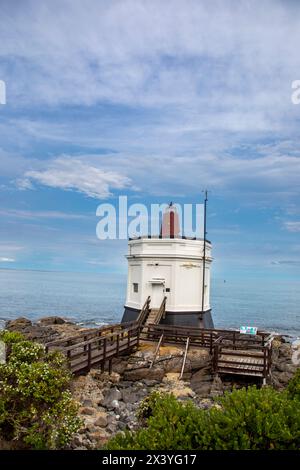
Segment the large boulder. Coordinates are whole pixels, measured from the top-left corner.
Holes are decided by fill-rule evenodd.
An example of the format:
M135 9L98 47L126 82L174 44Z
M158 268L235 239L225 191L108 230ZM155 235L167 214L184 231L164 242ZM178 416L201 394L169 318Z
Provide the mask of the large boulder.
M282 343L278 349L279 357L280 358L291 359L293 351L292 352L292 347L290 343Z
M47 326L50 325L64 324L68 322L67 321L61 317L57 316L47 316L49 317L44 317L38 320L38 324Z
M211 358L208 350L206 349L198 349L194 348L196 349L190 349L188 352L188 358L190 365L191 370L197 370L206 366L209 366L211 363Z
M17 331L21 332L25 329L32 326L32 322L28 319L24 317L20 317L14 320L10 320L6 322L5 328L10 331Z
M160 381L163 379L164 375L164 369L155 367L154 367L150 369L148 368L142 368L127 370L124 373L124 380L133 381L138 381L146 379L151 380L156 380Z
M96 411L96 409L92 407L84 407L80 408L80 414L85 415L86 415L90 416L95 415Z
M95 421L94 420L94 425L98 427L104 428L105 427L108 425L108 418L107 413L103 412L99 412Z
M9 331L19 332L24 335L26 339L36 341L43 343L49 342L58 338L58 333L53 329L49 326L46 326L32 323L31 321L24 317L20 317L14 320L7 321L5 328Z
M137 390L133 390L129 388L124 388L122 391L122 398L125 404L131 403L132 404L137 403L147 395L147 389L143 390L144 389Z
M104 397L104 399L100 402L102 406L103 406L109 409L115 409L119 407L119 402L122 398L122 394L121 394L120 390L115 387L116 388L111 388L106 391Z
M190 383L191 388L200 396L205 396L203 397L209 396L212 385L213 380L213 376L211 374L210 367L206 367L199 370L192 375Z
M202 382L204 383L199 383L196 388L194 387L192 387L192 388L199 397L204 397L206 398L210 396L211 388L212 387L211 383L207 382Z
M78 335L79 334L92 331L94 329L83 329L79 326L60 317L56 316L42 318L37 322L35 323L23 317L22 317L6 322L6 329L10 331L17 331L23 334L26 339L37 341L44 344L58 339L63 339Z
M222 381L220 377L216 375L217 376L214 376L210 392L211 397L212 396L218 396L223 394L224 388Z

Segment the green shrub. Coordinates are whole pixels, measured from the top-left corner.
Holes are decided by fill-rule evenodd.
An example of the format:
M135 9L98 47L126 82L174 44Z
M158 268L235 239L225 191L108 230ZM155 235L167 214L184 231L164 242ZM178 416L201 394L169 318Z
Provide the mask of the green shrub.
M153 392L143 399L140 403L139 407L137 411L137 417L141 423L142 422L143 422L153 415L154 411L161 401L163 399L164 395L157 391L153 391Z
M65 365L65 358L57 353L46 354L43 345L23 340L18 337L13 338L10 334L2 337L10 346L10 353L7 363L0 365L0 437L7 440L15 439L35 449L52 449L64 447L70 442L73 433L77 431L80 425L80 421L77 415L78 406L72 398L68 389L70 382L71 376Z
M21 333L12 331L2 330L0 333L0 340L4 341L7 344L5 345L9 345L22 341L24 341L24 337Z
M247 389L236 390L230 393L226 393L222 398L217 399L218 405L208 410L199 409L191 403L183 404L177 401L173 395L157 396L149 399L151 412L146 420L146 427L134 432L127 432L117 435L108 443L107 448L111 450L116 449L128 450L132 449L171 450L177 450L181 449L190 450L196 449L203 450L243 450L250 449L257 450L300 449L300 407L297 401L288 397L286 393L280 393L269 387L258 389L251 387Z
M300 368L298 368L292 379L289 382L287 389L288 396L291 398L294 398L300 400Z
M236 390L231 393L226 393L224 397L219 399L222 409L218 410L214 408L210 411L209 428L204 432L201 440L202 448L242 450L248 449L259 450L300 449L300 406L293 400L288 399L285 393L280 393L269 387L258 389L254 386L247 389Z
M149 449L154 450L158 449L170 450L183 449L187 450L194 449L196 444L194 437L195 429L198 427L196 423L200 423L203 415L190 401L185 405L181 404L173 395L159 395L155 392L150 395L148 402L152 405L147 409L147 413L151 410L146 421L147 427L135 432L126 431L125 434L120 434L116 436L109 442L107 446L109 450L132 450Z

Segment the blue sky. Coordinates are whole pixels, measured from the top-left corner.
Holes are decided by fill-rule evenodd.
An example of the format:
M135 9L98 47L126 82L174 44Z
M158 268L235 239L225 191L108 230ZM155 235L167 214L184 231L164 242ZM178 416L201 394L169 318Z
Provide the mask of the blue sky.
M29 1L15 2L0 0L0 80L6 81L7 104L0 107L0 268L125 272L126 240L99 241L96 237L96 209L100 202L116 202L118 195L128 195L130 202L202 202L202 189L209 189L208 237L213 241L214 271L216 277L300 278L300 105L291 104L292 81L300 78L300 57L297 46L300 42L300 4L293 1L220 1L174 0L169 2L135 0L109 1Z

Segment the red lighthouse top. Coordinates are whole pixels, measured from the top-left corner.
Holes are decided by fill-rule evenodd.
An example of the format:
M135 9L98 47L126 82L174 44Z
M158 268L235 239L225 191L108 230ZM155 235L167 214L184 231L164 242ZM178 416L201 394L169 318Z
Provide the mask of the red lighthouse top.
M180 232L180 226L178 213L176 208L173 204L172 201L164 213L162 218L162 222L160 234L162 238L174 238L179 236Z

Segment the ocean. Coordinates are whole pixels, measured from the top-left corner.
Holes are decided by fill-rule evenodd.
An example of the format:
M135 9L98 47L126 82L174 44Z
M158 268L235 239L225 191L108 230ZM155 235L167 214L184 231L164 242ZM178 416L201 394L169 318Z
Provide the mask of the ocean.
M122 316L126 290L126 274L114 274L75 273L0 269L0 326L4 326L6 320L24 316L32 320L36 320L44 316L55 315L62 316L86 326L99 326L120 321ZM295 338L300 336L300 281L251 279L237 280L228 280L212 279L211 303L214 322L216 328L238 328L242 325L256 326L260 329L281 333Z

